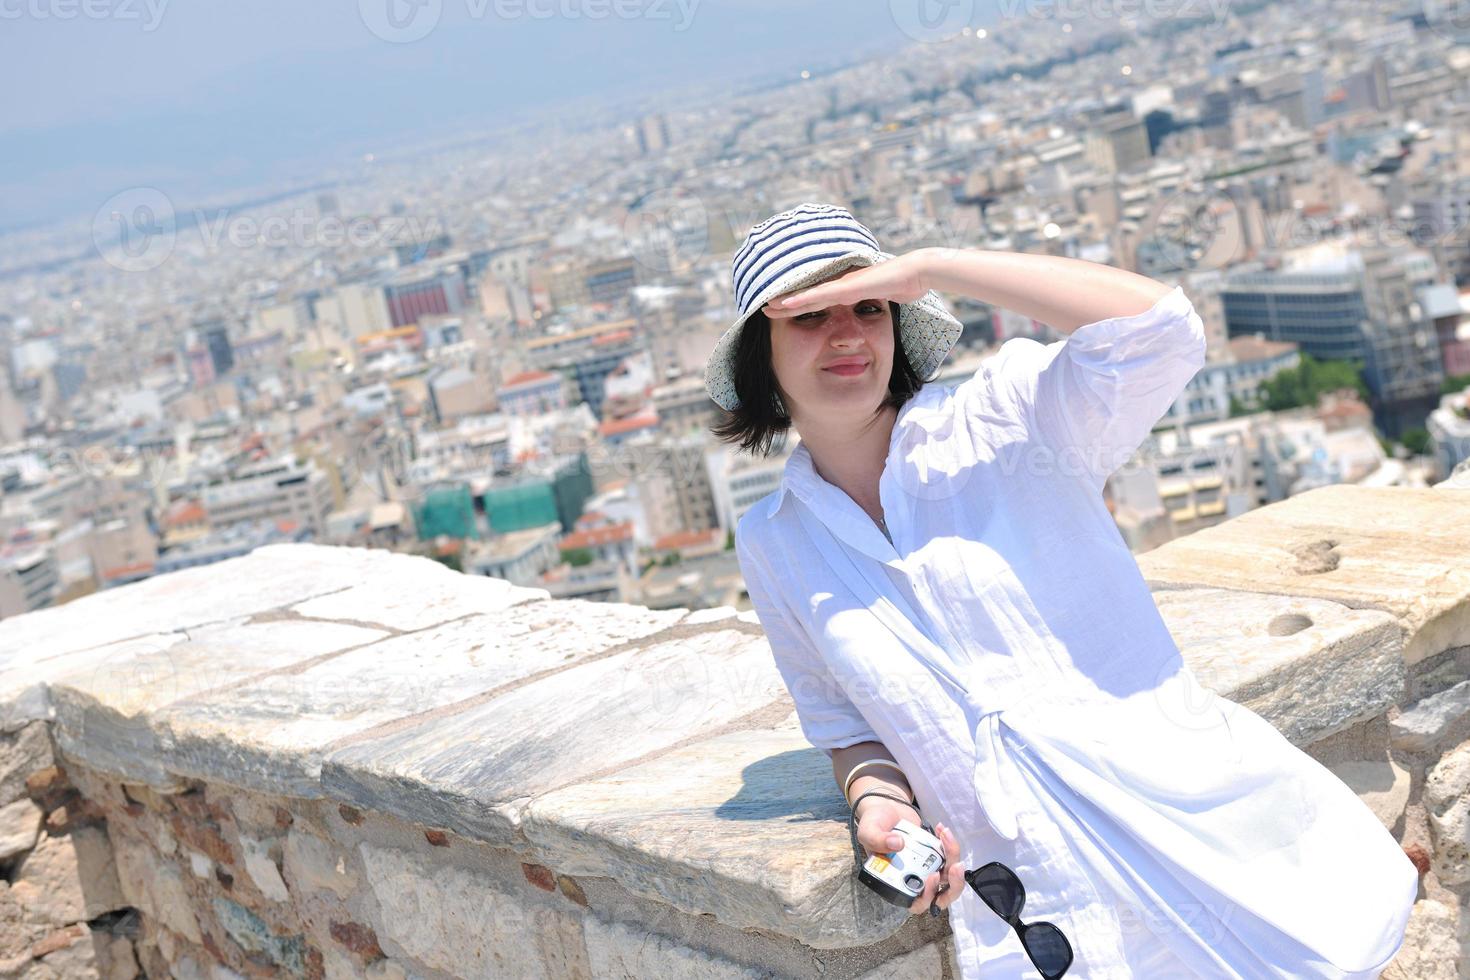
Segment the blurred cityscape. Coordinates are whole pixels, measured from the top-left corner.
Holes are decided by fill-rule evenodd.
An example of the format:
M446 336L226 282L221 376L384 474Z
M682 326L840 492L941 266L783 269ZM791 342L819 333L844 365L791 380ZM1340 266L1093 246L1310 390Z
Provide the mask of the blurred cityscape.
M1011 0L990 27L897 22L906 44L878 58L801 72L782 84L667 103L636 118L519 129L419 153L364 154L344 177L201 206L147 185L120 190L89 222L30 227L0 238L0 618L284 540L391 548L567 597L689 608L748 606L731 543L738 518L779 483L791 442L767 459L734 452L708 433L717 411L702 386L703 360L733 317L729 257L754 222L805 200L848 206L892 253L936 244L1064 255L1120 266L1183 287L1208 327L1209 361L1133 461L1107 483L1107 500L1125 540L1138 552L1310 488L1335 483L1421 486L1448 479L1470 454L1470 29L1451 4L1342 2L1152 4L1134 14ZM1043 324L960 297L946 297L966 329L938 381L954 385L1007 338L1061 339Z

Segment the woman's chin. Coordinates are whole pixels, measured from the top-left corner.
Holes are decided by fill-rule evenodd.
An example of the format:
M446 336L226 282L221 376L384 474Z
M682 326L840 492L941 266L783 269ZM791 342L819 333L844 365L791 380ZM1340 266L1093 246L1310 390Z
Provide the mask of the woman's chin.
M846 411L862 410L875 412L881 405L887 394L886 389L881 390L871 385L852 385L848 386L835 386L830 390L823 392L819 402Z

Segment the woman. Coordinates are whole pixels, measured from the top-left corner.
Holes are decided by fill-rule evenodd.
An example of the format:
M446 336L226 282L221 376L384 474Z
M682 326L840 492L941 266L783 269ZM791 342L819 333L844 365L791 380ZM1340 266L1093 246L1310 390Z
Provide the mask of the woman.
M925 249L893 257L843 208L805 204L754 227L732 261L738 317L710 355L705 384L728 414L715 433L762 453L789 427L800 433L778 491L757 502L739 522L735 542L748 590L809 741L827 752L856 818L858 843L870 854L894 850L898 820L932 823L946 850L947 870L930 875L911 910L948 909L962 975L1073 977L1375 977L1398 950L1418 885L1414 866L1369 809L1343 784L1254 713L1196 685L1101 497L1106 477L1127 461L1204 361L1203 325L1182 291L1129 272L1074 259L956 249ZM962 294L1030 316L1069 335L1050 346L1016 337L954 389L927 383L961 332L933 290ZM968 887L963 873L985 865L990 888Z

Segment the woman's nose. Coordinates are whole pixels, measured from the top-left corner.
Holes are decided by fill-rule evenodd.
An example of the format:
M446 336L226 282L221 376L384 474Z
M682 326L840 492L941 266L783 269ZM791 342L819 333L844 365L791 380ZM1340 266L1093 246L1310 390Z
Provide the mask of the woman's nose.
M830 340L834 343L842 344L853 342L862 338L863 334L863 327L857 316L850 308L838 307L829 314L831 326Z

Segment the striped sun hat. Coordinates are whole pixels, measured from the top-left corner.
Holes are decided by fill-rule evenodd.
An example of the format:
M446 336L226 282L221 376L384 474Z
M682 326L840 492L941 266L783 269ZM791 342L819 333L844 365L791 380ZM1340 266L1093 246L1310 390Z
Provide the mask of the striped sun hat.
M753 227L732 260L733 293L739 316L718 340L705 366L704 381L711 398L725 410L734 410L740 404L734 383L735 352L742 327L752 314L778 296L819 283L849 269L877 264L896 257L881 250L872 233L845 209L836 206L807 203L768 218ZM929 380L960 337L962 325L944 306L933 290L917 301L899 305L899 332L903 350L921 381Z

